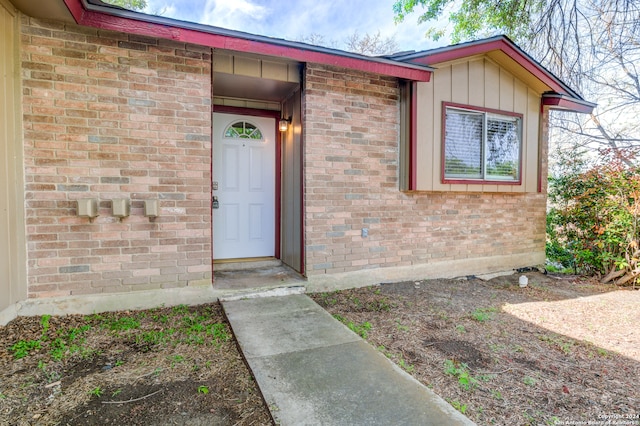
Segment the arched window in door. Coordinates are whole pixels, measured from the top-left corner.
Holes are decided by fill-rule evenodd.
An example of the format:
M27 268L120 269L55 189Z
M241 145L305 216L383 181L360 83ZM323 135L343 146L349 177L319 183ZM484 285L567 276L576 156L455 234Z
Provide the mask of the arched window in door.
M263 138L262 133L258 127L251 123L246 121L238 121L231 125L225 130L224 135L225 138L238 138L243 139L262 140Z

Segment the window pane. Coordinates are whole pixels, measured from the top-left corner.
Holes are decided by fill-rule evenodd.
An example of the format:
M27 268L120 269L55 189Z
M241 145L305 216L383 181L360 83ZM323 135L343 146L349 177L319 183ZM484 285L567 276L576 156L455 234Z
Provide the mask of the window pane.
M520 126L518 118L488 116L487 121L487 133L486 176L488 179L511 180L519 180L520 139Z
M446 114L445 137L445 178L452 178L477 179L482 178L482 156L483 118L482 114L447 109Z
M254 125L250 123L242 121L239 121L228 127L224 134L225 137L230 138L253 139L259 140L263 138L261 131Z

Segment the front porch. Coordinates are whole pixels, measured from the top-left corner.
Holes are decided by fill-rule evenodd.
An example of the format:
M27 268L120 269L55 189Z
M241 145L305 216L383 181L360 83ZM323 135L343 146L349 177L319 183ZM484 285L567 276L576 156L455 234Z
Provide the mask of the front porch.
M212 240L213 284L215 289L226 290L271 287L285 281L300 281L304 272L302 216L302 159L301 72L303 65L296 62L216 50L212 59L213 73L212 162ZM281 117L288 119L289 125L284 129L277 128Z
M270 290L276 288L300 287L305 285L306 279L300 274L290 267L286 265L280 260L271 258L272 259L249 259L245 261L213 262L214 284L215 289L221 291L248 292L254 292Z

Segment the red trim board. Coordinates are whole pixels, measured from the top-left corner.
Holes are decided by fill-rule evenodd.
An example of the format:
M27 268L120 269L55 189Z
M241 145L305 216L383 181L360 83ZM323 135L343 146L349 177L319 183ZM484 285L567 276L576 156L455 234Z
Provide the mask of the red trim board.
M269 43L264 41L253 40L183 28L178 25L179 21L175 21L175 25L167 25L103 13L86 10L82 4L81 0L63 0L78 24L96 28L190 43L215 48L287 58L302 62L309 62L346 68L369 72L417 81L430 81L431 71L424 69L417 69L397 64L337 55L290 46Z
M410 169L409 171L410 177L408 190L412 191L417 189L417 108L417 98L418 86L417 82L412 82L410 85L410 120L409 127L410 125L409 134L410 139L409 150L410 148L409 157L410 158L409 165Z
M520 65L544 83L555 91L565 93L566 89L559 84L542 69L528 58L519 52L511 45L503 39L491 40L485 43L476 43L468 46L452 47L443 51L430 54L425 51L425 56L418 58L412 59L411 62L425 65L430 65L486 53L495 50L500 50L516 61Z
M281 161L282 139L282 135L278 128L278 121L280 117L280 112L276 111L229 106L215 105L212 107L213 113L225 113L259 117L274 118L274 127L276 138L275 144L276 154L276 158L275 171L276 175L275 188L275 238L274 257L280 260L281 236L281 182L282 166ZM212 154L213 152L213 131L212 133ZM213 169L210 174L213 178Z
M518 180L514 181L489 180L479 179L447 179L445 176L445 157L446 119L446 107L452 107L474 111L485 112L516 117L520 118L521 122L525 121L523 114L506 111L449 102L442 102L441 123L441 161L440 168L441 182L444 184L472 184L495 185L508 185L515 186L522 185L522 165L523 159L522 140L520 141L521 145L519 160L519 172Z
M565 97L559 96L547 96L543 95L542 100L542 106L548 106L554 109L561 109L576 112L589 114L593 112L594 107L589 104L583 104L571 99Z

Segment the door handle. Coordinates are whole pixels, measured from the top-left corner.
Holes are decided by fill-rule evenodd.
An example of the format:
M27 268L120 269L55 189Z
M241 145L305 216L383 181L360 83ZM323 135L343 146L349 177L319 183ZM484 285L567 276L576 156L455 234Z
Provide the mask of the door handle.
M218 198L217 196L213 196L212 201L212 208L214 209L218 209L219 207L219 203Z

